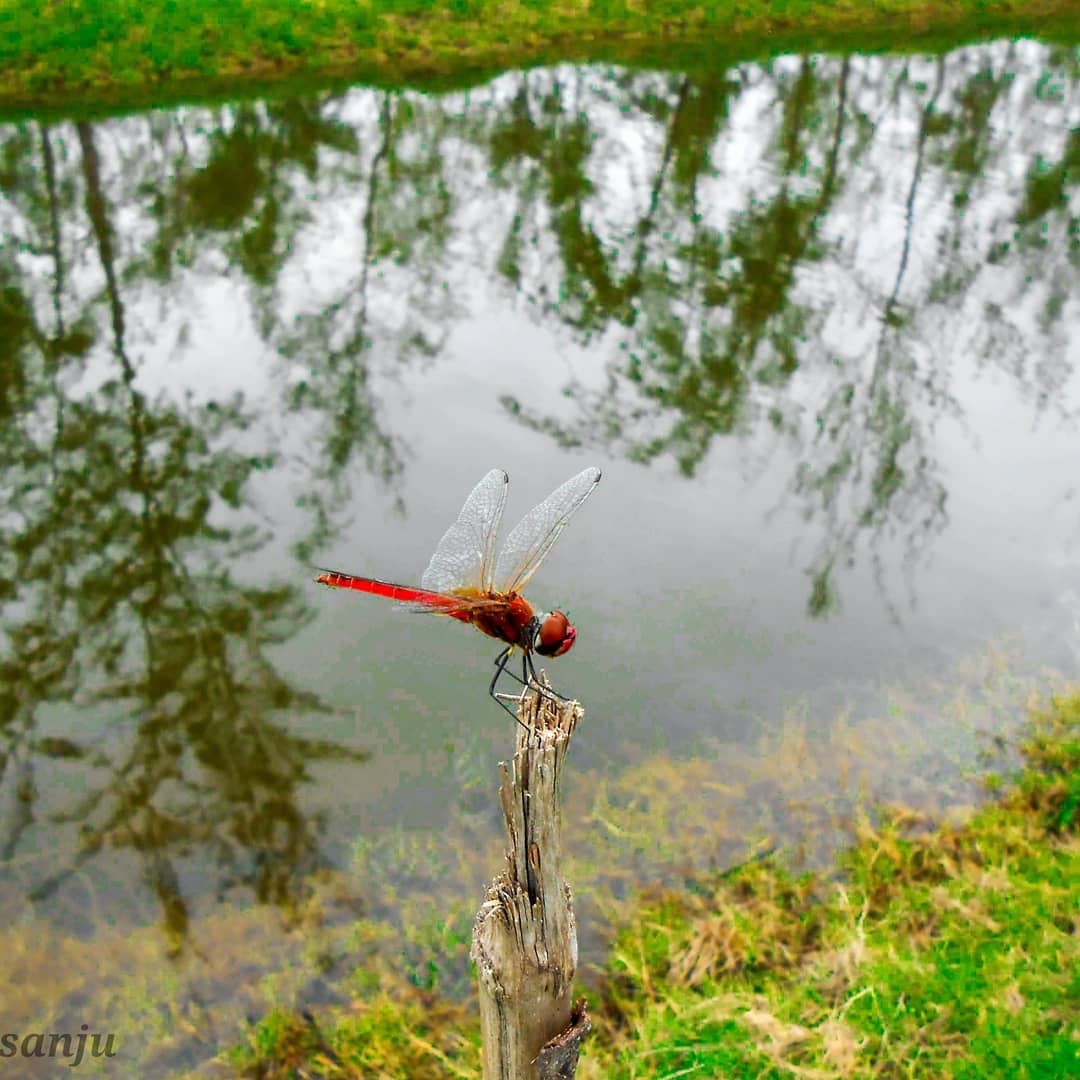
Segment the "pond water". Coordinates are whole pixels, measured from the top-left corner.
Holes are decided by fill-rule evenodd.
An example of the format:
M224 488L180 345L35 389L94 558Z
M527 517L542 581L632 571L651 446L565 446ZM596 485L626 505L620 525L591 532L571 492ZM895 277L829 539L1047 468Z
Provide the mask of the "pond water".
M504 74L485 85L443 96L373 89L158 111L98 121L0 125L0 556L3 911L93 933L86 881L115 925L158 919L182 939L193 914L237 898L282 903L314 868L348 864L352 842L390 827L439 831L460 799L490 796L497 761L512 749L512 723L484 695L497 645L455 622L402 616L381 599L317 587L313 565L414 584L474 482L496 465L510 472L508 526L572 473L597 463L604 477L528 589L533 604L569 608L579 639L548 672L588 710L573 753L581 768L611 776L660 752L684 758L762 735L797 701L813 727L843 708L879 708L883 685L942 680L1007 637L1019 671L1074 671L1080 655L1080 230L1080 100L1076 52L1024 40L966 47L941 56L785 56L699 75L574 66Z

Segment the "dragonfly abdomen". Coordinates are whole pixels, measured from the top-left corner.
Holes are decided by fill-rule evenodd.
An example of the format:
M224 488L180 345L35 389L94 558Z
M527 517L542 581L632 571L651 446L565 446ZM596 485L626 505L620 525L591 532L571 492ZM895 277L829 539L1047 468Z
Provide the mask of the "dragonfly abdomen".
M354 589L406 603L417 603L435 610L443 610L460 618L468 618L468 616L449 610L457 606L453 597L430 591L383 581L376 579L363 578L336 571L324 571L315 582L331 587Z

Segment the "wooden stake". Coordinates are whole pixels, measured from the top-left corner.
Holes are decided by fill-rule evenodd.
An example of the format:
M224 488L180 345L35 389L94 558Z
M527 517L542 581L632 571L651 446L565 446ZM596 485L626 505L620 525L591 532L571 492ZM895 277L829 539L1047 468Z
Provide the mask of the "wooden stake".
M501 763L500 797L507 831L506 866L489 888L475 921L471 956L477 967L481 1013L484 1080L570 1080L576 1072L580 1043L590 1029L583 999L574 1005L572 992L577 960L577 942L570 890L562 875L559 783L570 739L584 711L579 702L557 700L530 687L520 704L517 747L511 766Z

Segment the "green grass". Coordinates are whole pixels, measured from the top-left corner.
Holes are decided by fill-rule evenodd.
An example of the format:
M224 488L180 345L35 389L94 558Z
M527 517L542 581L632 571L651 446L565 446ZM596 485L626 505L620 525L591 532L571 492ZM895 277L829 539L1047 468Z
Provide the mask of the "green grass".
M1007 782L991 777L992 799L962 824L933 826L910 810L858 821L855 838L832 873L797 874L760 860L731 873L699 877L683 890L659 892L643 899L618 936L590 997L594 1028L579 1069L579 1078L654 1078L683 1076L1044 1078L1079 1074L1080 1056L1076 1019L1080 1012L1080 916L1076 913L1080 862L1080 701L1080 695L1054 700L1046 711L1034 714L1020 750L1024 767ZM381 978L377 992L358 973L354 1005L324 1027L278 1012L261 1021L229 1059L248 1076L308 1076L478 1077L478 1036L471 1006L447 1004L414 981Z
M756 865L696 896L668 894L645 905L616 945L600 1009L602 1075L652 1077L694 1070L702 1075L790 1076L804 1069L825 1076L986 1077L1043 1077L1075 1075L1079 1063L1075 1024L1080 1002L1080 960L1076 906L1080 870L1076 809L1080 780L1080 696L1037 716L1023 748L1027 768L1002 799L982 809L965 825L930 830L914 815L897 812L878 825L860 822L858 842L841 857L839 876L790 875L781 868Z
M1074 0L837 0L517 0L99 0L0 0L0 111L9 115L34 108L64 111L130 106L261 88L295 76L319 82L338 80L432 87L470 83L501 69L565 60L603 60L686 68L715 62L717 52L744 56L790 49L936 47L995 34L1034 34L1075 42L1080 21Z

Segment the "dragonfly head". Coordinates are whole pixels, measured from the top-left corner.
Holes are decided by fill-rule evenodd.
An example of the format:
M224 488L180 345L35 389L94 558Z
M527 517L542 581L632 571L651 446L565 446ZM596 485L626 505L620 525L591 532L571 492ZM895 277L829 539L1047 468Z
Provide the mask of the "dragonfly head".
M538 654L547 657L556 657L564 654L572 647L577 633L565 614L559 611L554 611L539 617L539 626L534 639L533 647Z

